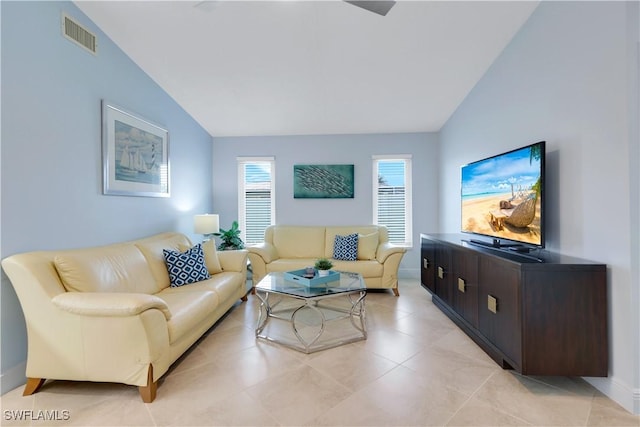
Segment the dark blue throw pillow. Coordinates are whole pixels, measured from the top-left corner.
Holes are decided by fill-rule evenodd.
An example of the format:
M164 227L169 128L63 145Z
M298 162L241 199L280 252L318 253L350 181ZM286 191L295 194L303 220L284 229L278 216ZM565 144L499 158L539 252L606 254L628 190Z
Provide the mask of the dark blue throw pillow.
M358 239L358 234L357 233L344 236L336 235L334 242L334 251L333 258L337 260L341 260L354 261L357 259Z
M163 249L163 253L169 274L171 287L178 287L210 278L204 259L204 253L201 244L198 244L184 252L180 252L172 250Z

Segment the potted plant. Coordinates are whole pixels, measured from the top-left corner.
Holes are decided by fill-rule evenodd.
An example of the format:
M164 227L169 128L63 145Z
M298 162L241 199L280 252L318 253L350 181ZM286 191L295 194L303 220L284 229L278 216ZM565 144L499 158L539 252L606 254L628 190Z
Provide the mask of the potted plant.
M325 258L319 258L315 263L315 267L318 271L319 276L324 276L328 275L328 270L330 270L333 266L332 262L329 259Z
M221 242L216 249L220 250L233 250L244 249L244 244L240 236L240 231L242 231L238 229L238 221L233 221L231 228L227 230L221 228L219 233L213 233L221 238Z

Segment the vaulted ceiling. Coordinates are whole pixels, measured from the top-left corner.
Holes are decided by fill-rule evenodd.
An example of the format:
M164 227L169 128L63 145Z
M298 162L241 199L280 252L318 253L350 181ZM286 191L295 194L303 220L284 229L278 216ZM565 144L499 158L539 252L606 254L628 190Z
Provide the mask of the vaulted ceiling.
M213 136L378 133L438 131L529 17L539 2L514 1L398 1L384 17L345 2L334 1L75 1L76 5L133 60Z

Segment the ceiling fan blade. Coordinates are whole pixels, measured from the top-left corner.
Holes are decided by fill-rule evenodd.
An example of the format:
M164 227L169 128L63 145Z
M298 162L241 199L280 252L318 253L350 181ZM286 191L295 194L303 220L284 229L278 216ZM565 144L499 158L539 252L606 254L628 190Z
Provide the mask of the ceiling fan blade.
M390 9L395 5L396 1L355 1L343 0L346 2L383 16L386 16Z

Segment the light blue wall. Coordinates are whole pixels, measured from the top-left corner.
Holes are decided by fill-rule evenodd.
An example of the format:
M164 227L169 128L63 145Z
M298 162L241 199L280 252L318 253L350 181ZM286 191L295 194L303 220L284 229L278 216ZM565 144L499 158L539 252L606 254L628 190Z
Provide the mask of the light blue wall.
M226 229L237 216L237 168L236 157L241 156L274 156L276 163L276 223L302 225L338 225L371 224L373 216L372 203L372 154L412 154L413 204L413 249L407 252L402 261L400 275L418 277L419 259L419 233L437 231L438 163L438 136L433 133L409 133L404 134L293 136L240 137L214 138L213 149L214 212L221 214L221 226ZM353 199L293 199L293 164L354 164L355 180L355 195Z
M1 1L1 54L2 119L1 126L1 257L24 251L90 246L131 239L169 230L177 230L192 235L192 214L209 211L212 205L211 164L211 137L70 2L13 2ZM101 99L106 99L167 128L170 136L171 198L151 198L102 195L101 130ZM23 315L11 285L3 272L1 284L1 349L2 393L24 382L24 362L26 358L26 333ZM61 36L61 12L69 14L98 35L98 53L95 57Z
M632 411L640 411L640 340L638 258L638 172L638 94L638 3L612 2L542 2L528 21L492 66L441 131L440 224L442 231L457 231L460 206L457 194L462 164L540 140L547 140L548 247L552 250L608 264L609 292L610 369L608 379L589 379L597 387Z

